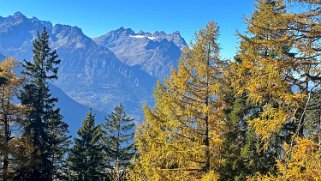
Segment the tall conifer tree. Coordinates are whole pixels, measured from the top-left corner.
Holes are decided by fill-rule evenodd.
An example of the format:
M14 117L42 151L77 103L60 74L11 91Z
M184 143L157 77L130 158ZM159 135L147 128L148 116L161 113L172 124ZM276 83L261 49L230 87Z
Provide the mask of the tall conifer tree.
M320 153L316 149L318 146L309 139L309 135L313 134L307 128L309 117L307 113L312 110L319 111L320 102L311 102L311 97L320 90L320 35L320 4L318 1L284 0L258 0L256 10L248 21L248 36L241 35L242 40L240 50L240 55L242 62L238 65L234 71L239 76L232 81L233 85L238 91L239 95L246 94L248 102L255 106L258 115L249 115L247 119L249 124L255 131L259 137L265 144L265 149L272 150L274 159L276 159L277 163L278 172L270 172L268 176L263 176L259 179L276 180L307 180L316 176L312 171L320 167L321 161L316 161L311 165L310 163L314 156ZM297 5L304 5L302 11L297 12L291 9ZM305 169L309 167L309 171Z
M260 139L255 133L254 129L250 127L247 121L249 118L256 117L259 113L258 107L248 101L246 93L238 95L238 89L237 89L231 85L234 80L238 78L234 67L239 65L242 61L237 55L234 61L230 63L224 71L224 100L226 105L224 111L227 130L223 137L222 156L224 160L224 164L220 168L220 180L244 180L249 176L258 173L266 174L267 173L275 173L275 159L272 151L262 149L263 144ZM244 84L247 82L241 82Z
M80 181L87 181L102 180L106 175L106 164L104 158L103 133L101 125L95 126L95 119L93 114L91 110L90 110L83 122L81 128L77 131L78 137L74 138L74 145L71 149L69 155L68 160L70 175L71 180Z
M53 52L49 46L49 36L44 27L43 33L39 34L38 35L37 39L33 41L33 62L24 60L22 74L26 76L29 80L29 83L25 84L19 97L23 105L29 108L27 112L27 117L28 121L24 129L24 136L28 136L32 139L33 149L31 157L34 163L30 171L23 176L25 180L51 180L55 178L59 175L59 164L63 158L68 148L67 124L63 122L60 113L60 109L55 107L56 98L52 98L50 92L48 85L48 81L57 79L58 64L61 63L55 50Z
M147 179L161 179L184 180L202 178L215 178L217 170L222 162L220 155L220 148L222 144L222 135L225 129L223 118L224 101L222 99L222 69L225 63L219 59L219 47L217 42L218 30L216 23L212 22L206 26L206 29L201 29L195 36L195 42L184 50L179 63L178 71L173 70L169 79L165 81L165 85L158 84L155 91L156 104L154 111L147 107L145 109L145 121L137 133L136 143L139 154L138 160L132 174L132 178Z
M134 135L134 127L135 125L132 118L126 114L125 109L122 105L118 105L113 111L106 119L104 126L106 134L106 147L107 155L109 162L110 167L111 165L111 171L110 175L112 180L117 181L125 180L126 171L130 164L131 159L134 155L134 145L133 141Z

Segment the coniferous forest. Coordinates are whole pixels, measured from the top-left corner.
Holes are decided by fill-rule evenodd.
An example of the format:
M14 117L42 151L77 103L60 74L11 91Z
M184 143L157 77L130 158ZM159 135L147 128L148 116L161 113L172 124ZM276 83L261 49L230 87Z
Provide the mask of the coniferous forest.
M97 124L93 111L89 110L75 136L68 133L68 126L56 105L59 100L50 93L49 82L58 79L59 65L61 61L57 52L50 47L50 38L45 27L33 42L33 60L23 60L21 73L14 72L20 63L12 56L0 62L0 171L1 180L34 181L56 181L60 180L83 181L111 181L202 180L206 181L225 180L321 180L321 2L317 0L257 0L254 13L245 20L247 32L237 34L240 41L237 54L230 60L225 60L220 57L219 26L214 20L195 33L194 39L182 52L177 69L172 69L169 77L154 86L154 105L146 105L142 108L144 112L144 121L135 125L135 120L126 113L126 108L120 103L106 116L102 124Z

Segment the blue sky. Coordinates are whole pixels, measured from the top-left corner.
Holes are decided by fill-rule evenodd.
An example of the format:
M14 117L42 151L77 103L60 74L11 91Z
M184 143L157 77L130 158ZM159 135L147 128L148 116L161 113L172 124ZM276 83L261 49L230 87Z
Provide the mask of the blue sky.
M187 42L193 39L194 32L205 26L207 22L213 20L217 22L220 27L220 36L219 40L222 50L220 55L224 58L232 58L237 50L238 39L235 35L237 30L243 33L247 25L243 22L245 17L249 17L254 8L255 0L135 0L40 0L0 0L0 16L7 16L19 11L29 17L36 16L38 19L51 21L54 24L58 23L71 25L80 27L87 36L92 37L96 37L122 26L127 28L131 28L137 32L141 30L146 32L165 31L167 34L178 30Z

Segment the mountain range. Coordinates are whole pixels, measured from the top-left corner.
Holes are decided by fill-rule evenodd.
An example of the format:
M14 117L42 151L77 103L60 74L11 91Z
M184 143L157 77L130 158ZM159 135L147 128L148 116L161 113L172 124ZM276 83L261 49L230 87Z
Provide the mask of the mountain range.
M169 35L163 32L156 32L152 34L150 33L140 32L136 34L134 31L128 28L126 29L122 27L118 29L94 39L97 44L107 48L111 50L116 55L119 60L128 65L133 66L137 65L144 71L150 75L155 77L159 79L163 79L164 77L169 75L170 68L177 68L177 60L179 59L181 50L186 44L185 40L181 37L179 32L175 32Z
M95 110L99 122L101 122L103 115L110 112L114 106L121 103L125 105L126 110L139 122L142 118L142 106L144 103L149 104L153 103L152 95L154 86L157 80L163 80L165 76L168 76L171 68L177 67L177 63L182 49L186 44L184 40L178 32L167 34L163 32L148 33L144 32L135 33L134 31L128 28L121 28L109 32L97 38L90 38L84 34L80 28L73 26L57 24L53 25L48 21L43 21L34 17L29 18L19 12L7 17L0 17L0 54L16 57L20 61L25 59L32 60L32 41L36 38L37 32L40 32L45 27L50 37L51 47L57 51L61 62L58 73L58 80L53 82L51 87L54 96L58 96L59 100L58 105L61 109L64 117L69 124L78 126L90 106Z

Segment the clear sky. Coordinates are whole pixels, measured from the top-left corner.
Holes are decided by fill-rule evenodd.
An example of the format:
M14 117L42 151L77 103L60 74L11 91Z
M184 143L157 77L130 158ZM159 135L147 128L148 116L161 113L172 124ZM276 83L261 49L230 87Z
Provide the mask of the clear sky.
M235 35L237 30L243 33L246 27L244 20L245 17L249 17L254 8L255 0L0 0L0 16L8 16L19 10L28 17L36 17L41 20L46 20L50 21L54 24L58 23L71 25L80 27L87 36L92 37L96 37L118 28L122 26L126 28L131 28L138 33L141 29L146 32L165 31L167 34L178 30L188 43L193 38L194 32L205 26L207 22L213 20L217 22L220 27L220 36L219 40L222 49L221 53L223 58L229 58L233 57L237 49L238 39Z

